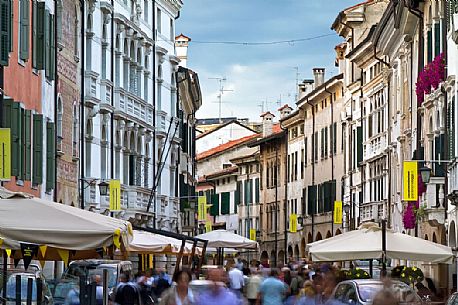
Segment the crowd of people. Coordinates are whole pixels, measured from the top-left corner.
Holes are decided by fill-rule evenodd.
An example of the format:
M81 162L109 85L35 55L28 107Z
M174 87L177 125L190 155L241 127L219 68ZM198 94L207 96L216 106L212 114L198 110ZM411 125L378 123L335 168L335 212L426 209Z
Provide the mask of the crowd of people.
M201 279L196 273L192 273L186 270L180 270L171 277L164 269L157 272L150 270L146 272L139 273L135 278L129 279L127 275L121 274L118 285L110 296L110 301L116 305L150 305L154 304L165 305L288 305L342 305L342 300L334 298L333 293L335 287L341 280L338 268L328 264L317 265L293 264L277 269L266 267L259 263L248 266L247 262L235 259L227 261L225 268L210 268L205 271L205 289L194 290L190 288L190 282ZM387 288L374 296L372 305L394 305L399 304L399 298L395 297L396 293ZM435 297L433 292L420 283L417 287L417 294L430 300ZM97 305L102 305L101 292L97 288ZM100 282L100 278L94 280Z

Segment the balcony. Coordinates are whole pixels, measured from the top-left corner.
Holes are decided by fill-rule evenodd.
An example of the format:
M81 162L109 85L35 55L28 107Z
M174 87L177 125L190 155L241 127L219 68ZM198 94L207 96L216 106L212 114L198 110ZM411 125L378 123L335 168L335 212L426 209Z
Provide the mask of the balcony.
M153 117L153 106L147 103L143 100L137 96L133 94L126 91L122 88L118 87L114 89L114 99L115 117L127 119L134 121L140 124L140 125L148 127L152 129Z
M86 71L85 74L85 105L91 107L92 107L100 103L100 99L98 98L97 91L97 80L99 76L99 74L95 72L91 71Z
M387 203L384 199L384 201L378 201L361 204L360 210L360 214L361 222L374 221L376 222L382 219L386 219L387 215L387 211L386 207Z
M167 114L165 111L159 110L156 113L156 127L155 125L156 131L156 135L161 138L165 138L167 133L168 126L167 121Z
M111 113L114 109L115 108L111 105L112 101L112 85L111 81L107 80L103 79L105 80L101 80L100 85L100 95L101 99L100 104L100 109L101 113Z

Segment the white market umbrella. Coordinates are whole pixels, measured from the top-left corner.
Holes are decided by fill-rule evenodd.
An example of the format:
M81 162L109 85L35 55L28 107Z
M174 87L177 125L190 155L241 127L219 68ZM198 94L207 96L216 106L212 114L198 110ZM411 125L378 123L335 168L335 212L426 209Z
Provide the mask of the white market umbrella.
M343 261L369 259L377 259L383 257L382 241L382 228L373 223L369 223L360 227L359 229L335 236L331 238L315 242L308 245L308 250L311 255L313 261ZM451 248L416 237L400 233L387 229L386 232L386 257L393 259L397 259L438 263L453 263L453 254Z
M239 249L237 248L250 249L257 249L258 245L256 241L251 240L240 235L235 234L226 230L216 230L196 236L195 237L203 240L207 240L208 242L207 246L217 248L232 248Z
M129 245L129 252L135 252L141 254L171 254L175 255L179 254L182 245L182 241L175 238L170 237L158 234L145 231L138 230L134 230L133 234L133 238ZM187 255L192 253L193 244L186 241L184 249L183 254ZM201 247L196 247L195 254L199 254L201 251Z
M1 248L16 250L20 249L20 243L28 243L49 247L46 257L50 259L59 258L55 249L74 251L92 251L113 245L115 239L127 248L132 237L132 230L129 222L76 208L30 196L23 193L16 193L0 188L0 230Z
M207 247L206 249L206 253L209 254L217 254L218 249L214 247ZM233 248L225 248L224 251L227 254L235 254L239 252L239 251Z

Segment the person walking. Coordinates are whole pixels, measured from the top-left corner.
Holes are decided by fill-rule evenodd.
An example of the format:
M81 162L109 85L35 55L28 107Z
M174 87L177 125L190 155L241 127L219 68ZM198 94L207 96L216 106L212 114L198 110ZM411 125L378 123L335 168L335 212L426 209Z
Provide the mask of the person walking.
M140 297L139 292L136 286L129 282L129 279L127 275L123 273L120 276L119 280L120 282L116 288L114 299L115 303L122 305L140 305Z
M263 279L262 278L259 271L255 269L252 273L252 274L248 279L247 285L246 288L246 296L248 300L250 305L255 305L257 300L258 295L260 286Z
M230 263L229 266L229 271L228 273L230 288L236 295L240 297L241 295L244 284L244 276L242 271L237 268L236 268L234 263Z
M267 305L281 305L284 297L288 291L288 287L285 283L278 279L278 272L276 269L272 269L269 277L262 282L260 286L258 300L258 304Z
M176 284L164 292L159 305L191 305L195 304L194 296L189 286L189 282L191 281L192 277L191 273L185 270L180 270L173 276L173 280Z
M203 305L242 305L242 300L237 297L231 290L226 288L225 285L227 279L225 271L222 269L212 269L208 271L208 280L212 281L212 285L200 295L198 297L196 304Z

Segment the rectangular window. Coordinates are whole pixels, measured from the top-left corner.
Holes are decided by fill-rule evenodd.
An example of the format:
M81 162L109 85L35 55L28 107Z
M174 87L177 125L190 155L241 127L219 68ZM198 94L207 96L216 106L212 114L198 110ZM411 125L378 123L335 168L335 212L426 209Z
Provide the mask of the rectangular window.
M304 175L305 161L305 156L304 149L302 149L301 152L301 179L304 179Z
M356 141L357 153L357 158L356 163L357 161L357 166L360 166L360 162L362 162L363 158L363 130L362 126L358 127L357 128L357 137Z
M255 180L255 203L260 203L260 180L261 179L257 178Z
M337 151L337 124L335 121L333 124L333 129L332 127L333 133L333 143L332 141L333 148L332 148L335 155Z
M170 33L170 40L173 41L174 41L175 36L174 35L174 21L171 17L170 20L170 27L169 25Z
M29 0L21 0L19 3L20 6L19 11L19 23L20 21L19 30L19 58L24 61L27 61L29 57L29 28L30 28L29 24L30 17Z
M42 184L43 174L42 176L43 149L43 132L44 134L43 125L43 114L34 114L33 117L33 165L32 184L37 185Z
M228 192L223 192L225 193L221 193L221 213L222 215L226 215L230 214L230 193Z
M308 193L307 200L307 214L310 215L314 214L316 213L317 195L317 186L315 185L310 185L312 186L308 186L308 190L307 195Z
M434 50L435 48L434 56L436 57L440 54L441 50L441 26L440 22L438 22L434 24Z
M297 150L294 154L294 180L296 181L298 178L298 154Z
M46 148L47 146L46 153L46 191L48 192L55 188L55 124L51 122L46 122Z
M309 139L305 138L304 143L304 167L308 166L307 165L308 159L308 140Z
M210 209L210 215L213 216L218 216L219 214L219 194L212 194L211 197L211 203L212 205Z
M156 26L158 33L161 33L162 35L162 16L161 16L162 14L160 9L158 7L157 9L156 18L157 22Z
M433 44L432 29L429 29L427 33L427 63L428 63L432 62L433 56Z

